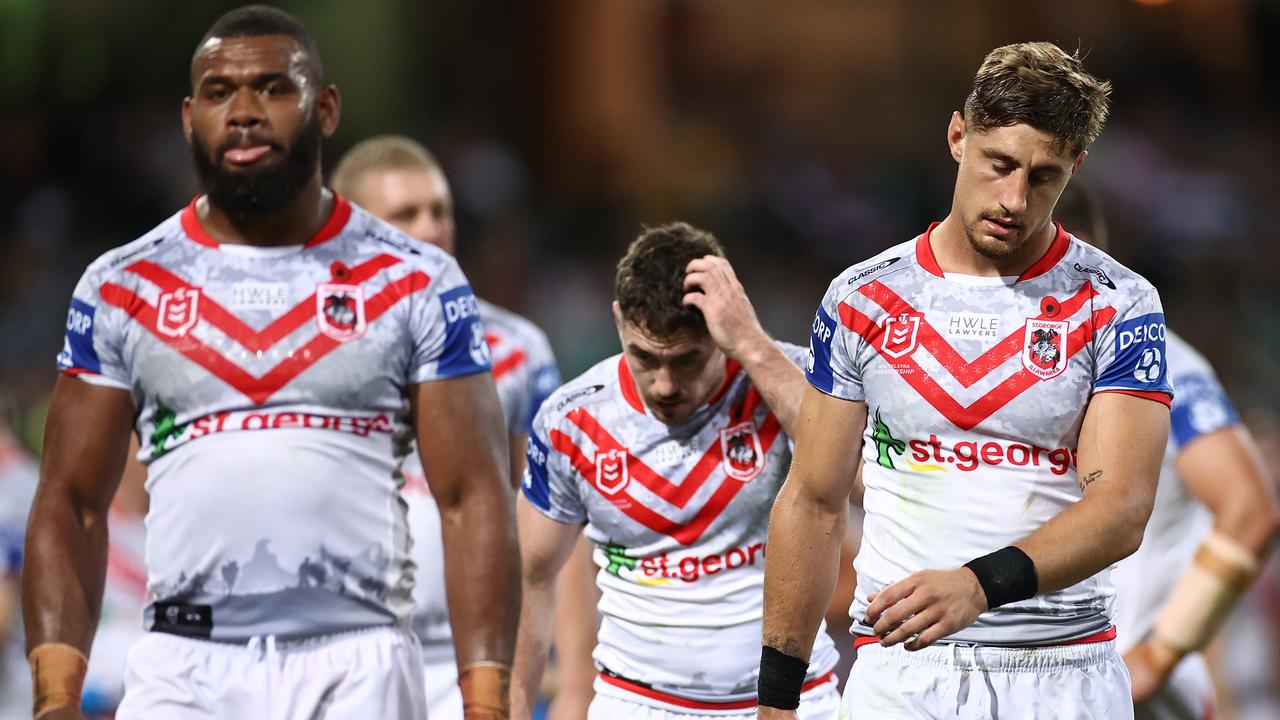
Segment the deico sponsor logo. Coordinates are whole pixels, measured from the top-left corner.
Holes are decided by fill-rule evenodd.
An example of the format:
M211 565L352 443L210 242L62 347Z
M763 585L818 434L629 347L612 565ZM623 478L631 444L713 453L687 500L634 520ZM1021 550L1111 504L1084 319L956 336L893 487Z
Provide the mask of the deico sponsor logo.
M86 313L74 307L70 307L66 322L66 330L77 335L87 335L92 328L93 318L92 314Z
M1166 340L1166 325L1162 319L1134 325L1122 325L1117 334L1117 349L1122 352L1135 344L1157 341L1163 344Z
M663 584L662 580L677 580L687 583L694 583L706 578L725 572L730 572L763 564L766 543L755 543L746 546L733 548L723 553L714 553L700 556L692 555L677 558L669 557L666 553L640 560L639 565L641 577L637 579L644 583L646 578L651 578L648 584Z
M446 322L452 324L465 319L479 316L479 307L475 296L469 292L446 301L444 306Z

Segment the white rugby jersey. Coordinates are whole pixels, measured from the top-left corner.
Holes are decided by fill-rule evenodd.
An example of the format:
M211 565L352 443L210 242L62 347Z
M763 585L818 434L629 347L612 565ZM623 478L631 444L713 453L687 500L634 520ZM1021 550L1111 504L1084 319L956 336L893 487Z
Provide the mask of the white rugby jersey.
M831 283L813 322L808 378L816 388L833 396L866 403L868 419L863 441L864 537L855 565L859 579L851 612L854 633L874 634L864 621L869 595L919 569L956 567L1022 539L1081 498L1076 469L1077 440L1087 404L1094 393L1115 391L1169 403L1172 389L1167 376L1164 318L1157 292L1147 281L1059 227L1048 253L1016 279L945 275L934 258L928 232L845 271ZM992 609L946 640L1004 645L1043 644L1080 638L1108 630L1112 590L1105 571L1066 589Z
M411 608L412 564L398 469L410 430L407 391L413 384L490 370L490 358L474 297L455 261L441 250L416 242L336 195L333 213L307 244L274 248L217 244L200 226L193 204L135 242L108 253L91 265L74 292L59 368L86 381L130 391L139 413L136 422L151 500L147 523L148 590L157 598L147 611L148 629L237 642L256 635L301 636L407 621Z
M28 512L32 502L38 481L39 469L37 464L6 427L0 423L0 577L15 576L20 572L23 550L23 545Z
M585 536L593 543L602 618L594 658L604 671L677 697L708 702L728 702L755 698L762 624L763 578L769 514L792 457L787 436L744 370L731 361L722 387L681 426L668 426L652 416L643 403L623 355L604 360L551 395L536 415L528 444L528 465L522 483L524 496L546 516L563 523L586 523ZM837 656L826 632L819 632L810 663L810 680L832 671ZM780 347L799 364L804 349L780 343ZM633 701L646 702L642 695L627 694ZM605 693L614 689L605 675Z
M1145 639L1165 605L1175 584L1191 563L1198 548L1213 526L1213 516L1184 485L1176 471L1175 462L1182 449L1201 436L1238 425L1240 419L1209 363L1182 338L1169 331L1167 344L1169 375L1178 392L1172 405L1170 435L1163 462L1152 515L1147 525L1143 542L1137 552L1118 563L1111 576L1116 589L1117 647L1123 652Z
M507 429L512 438L526 433L535 412L545 398L559 386L561 378L546 334L528 319L479 299L480 316L493 357L493 374ZM439 510L427 486L420 459L415 449L405 461L403 470L406 480L404 496L408 504L409 525L413 538L411 556L416 566L415 575L413 628L423 645L424 657L443 660L453 656L452 635L445 590L444 555Z

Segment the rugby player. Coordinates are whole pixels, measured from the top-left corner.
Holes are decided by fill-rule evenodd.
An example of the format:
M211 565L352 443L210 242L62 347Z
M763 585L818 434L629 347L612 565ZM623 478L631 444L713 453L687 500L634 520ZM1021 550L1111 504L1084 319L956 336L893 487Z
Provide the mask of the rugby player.
M709 715L746 718L754 712L767 517L790 457L790 440L804 386L803 349L768 338L717 239L682 222L644 230L618 265L613 311L622 349L552 394L534 419L518 511L524 575L524 600L513 683L513 716L528 719L547 655L556 574L581 533L593 543L602 618L595 658L600 670L588 716L596 720L680 718ZM839 703L832 669L837 658L830 638L815 644L808 674L801 680L806 718L834 718Z
M192 95L183 102L181 119L205 193L148 234L92 263L74 292L44 439L44 463L26 544L24 612L38 718L78 718L81 684L101 600L107 548L107 517L133 428L148 466L147 587L156 599L145 614L148 632L129 652L119 718L425 718L420 648L409 627L413 578L396 451L414 433L441 511L448 581L467 718L505 717L519 588L504 430L474 296L452 257L409 238L322 186L319 147L338 125L341 96L326 82L316 42L298 21L273 7L249 6L224 14L199 42L191 63Z
M1171 429L1160 474L1153 511L1140 549L1119 563L1111 576L1117 592L1117 644L1130 673L1136 718L1150 720L1196 720L1217 715L1212 679L1201 651L1238 602L1270 555L1280 524L1274 487L1253 441L1208 361L1175 332L1167 331L1168 373L1177 391L1171 409ZM1081 239L1107 251L1107 227L1097 200L1077 179L1066 190L1054 216Z
M335 168L330 181L335 191L411 236L454 255L456 244L453 197L446 177L436 158L420 143L400 135L382 135L362 141L346 152ZM445 589L439 513L414 454L404 464L410 527L414 537L411 555L416 565L414 629L422 645L429 717L437 718L461 717L462 709ZM493 354L494 376L509 438L511 477L518 480L523 471L528 426L542 401L561 381L547 337L533 322L478 298L479 313ZM586 544L581 541L563 579L577 582L566 594L572 600L557 607L557 655L560 685L556 694L556 709L571 718L585 715L595 674L590 655L595 633L595 599Z
M1079 57L1048 43L1023 43L994 49L982 63L963 109L951 116L946 140L958 170L950 213L919 236L849 268L832 282L815 317L795 461L771 517L759 694L761 718L792 718L813 638L836 575L835 562L858 466L862 465L864 536L856 561L857 588L850 612L859 652L844 694L842 713L854 718L1114 718L1131 716L1130 686L1107 609L1113 595L1104 569L1138 549L1151 508L1168 429L1172 389L1168 381L1163 312L1151 284L1050 222L1055 203L1105 122L1110 86L1085 72Z

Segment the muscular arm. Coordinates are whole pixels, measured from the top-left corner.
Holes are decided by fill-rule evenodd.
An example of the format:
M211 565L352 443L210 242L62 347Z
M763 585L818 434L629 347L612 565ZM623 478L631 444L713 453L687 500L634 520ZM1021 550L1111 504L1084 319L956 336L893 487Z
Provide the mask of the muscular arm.
M28 650L45 643L66 643L88 655L99 616L106 567L108 510L119 483L129 443L133 404L128 391L96 386L65 375L57 380L46 422L41 477L32 508L26 537L23 579L23 611Z
M1068 587L1089 577L1138 549L1154 502L1155 490L1169 428L1169 410L1153 401L1117 393L1101 393L1092 399L1083 420L1078 449L1078 470L1083 497L1016 544L1033 562L1038 583L1035 592L1041 594ZM973 571L964 567L918 571L872 595L866 617L885 646L910 641L906 646L910 651L923 648L972 624L988 606L988 598Z
M1118 393L1101 393L1091 400L1084 418L1078 445L1078 471L1084 497L1017 544L1034 562L1038 579L1039 595L1068 587L1093 575L1138 550L1152 509L1169 427L1169 410L1157 402Z
M801 400L808 385L801 370L774 343L760 325L746 292L726 259L715 255L692 260L687 268L684 303L695 306L702 312L713 340L727 355L741 364L789 437L796 437Z
M765 570L763 642L785 654L805 660L809 659L816 633L835 586L840 544L844 534L855 471L861 459L860 438L866 424L866 409L863 403L836 399L808 386L804 393L796 438L796 449L790 472L774 504L770 520Z
M508 664L512 661L519 605L518 562L512 489L507 477L506 435L491 375L485 373L428 382L415 386L411 394L420 452L430 489L440 508L448 604L459 668L486 661Z
M518 517L523 580L521 618L512 683L512 716L517 720L529 719L538 699L539 688L552 638L552 619L555 608L556 578L581 534L581 526L561 523L545 516L522 497L518 502Z

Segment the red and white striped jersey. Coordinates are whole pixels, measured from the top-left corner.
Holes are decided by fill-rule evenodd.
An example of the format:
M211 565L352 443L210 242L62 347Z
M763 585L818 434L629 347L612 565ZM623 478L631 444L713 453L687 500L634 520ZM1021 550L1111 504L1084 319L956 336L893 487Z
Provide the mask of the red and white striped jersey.
M866 403L868 421L862 443L865 521L863 542L855 563L859 580L851 611L855 633L874 634L863 622L869 595L919 569L954 567L1022 539L1081 498L1076 468L1077 440L1087 404L1096 392L1122 392L1169 404L1172 391L1166 367L1164 315L1155 289L1143 278L1059 228L1047 254L1019 277L989 278L944 274L933 255L928 232L845 271L831 283L813 323L808 378L817 389L839 398ZM947 641L1015 645L1050 644L1108 631L1113 593L1105 571L1066 589L992 609Z
M106 254L90 266L75 290L59 368L86 381L128 391L139 411L136 422L151 500L147 523L148 588L156 599L147 612L148 628L221 640L242 640L256 635L303 636L409 620L413 575L399 469L410 433L407 392L414 384L490 370L490 358L474 297L454 259L437 249L415 241L337 196L331 218L305 245L262 247L217 244L201 227L193 204L137 241Z
M730 361L722 387L681 426L669 426L653 417L643 403L624 357L620 355L605 360L551 395L535 418L528 445L528 467L522 482L524 497L544 514L560 523L586 523L585 535L594 545L602 620L594 659L608 672L649 686L658 692L706 702L727 702L755 697L762 626L763 580L769 514L792 457L787 436L742 367ZM810 663L810 678L824 675L834 667L835 651L826 633L820 631ZM780 343L780 347L799 365L804 349ZM634 701L645 702L640 695L621 693Z

